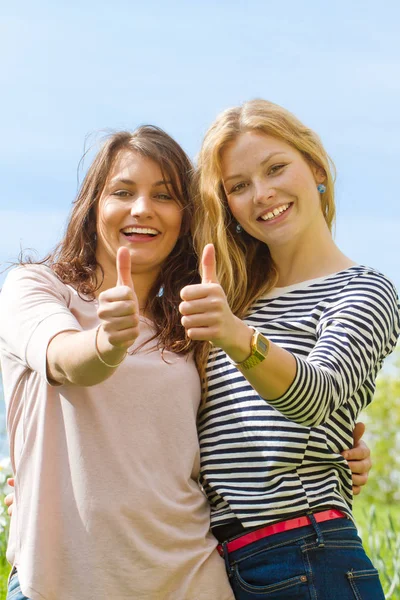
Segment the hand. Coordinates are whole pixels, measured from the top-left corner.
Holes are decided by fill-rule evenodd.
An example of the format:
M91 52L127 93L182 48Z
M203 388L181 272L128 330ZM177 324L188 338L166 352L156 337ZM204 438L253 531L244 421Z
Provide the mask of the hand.
M139 311L137 298L134 289L131 273L131 257L128 249L122 246L118 251L116 260L117 276L118 274L116 286L101 293L99 297L99 302L98 315L102 322L98 337L98 347L102 356L117 348L126 351L134 342L139 334Z
M207 244L204 249L201 262L202 268L202 283L184 287L181 291L181 297L183 301L179 304L179 309L182 315L181 323L185 327L188 337L194 340L206 340L221 348L230 354L241 330L243 338L243 327L248 330L248 343L246 343L244 360L249 355L250 341L252 331L239 319L233 315L228 304L225 293L218 281L216 270L215 250L213 244Z
M14 499L15 493L11 492L4 498L4 502L7 507L7 511L10 516L12 516ZM14 487L15 483L15 482L14 478L10 478L6 481L10 487Z
M342 452L342 454L347 461L352 473L353 491L353 495L358 495L361 491L361 487L367 483L369 472L372 466L372 462L370 456L370 450L366 443L361 439L365 431L365 427L364 423L360 422L355 425L353 432L353 448Z

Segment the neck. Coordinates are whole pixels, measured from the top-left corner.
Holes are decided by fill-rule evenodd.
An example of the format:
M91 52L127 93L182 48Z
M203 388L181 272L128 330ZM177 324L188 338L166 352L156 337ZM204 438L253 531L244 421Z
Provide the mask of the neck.
M310 233L302 239L294 239L289 242L270 249L272 258L278 270L278 278L277 287L284 287L312 279L329 275L347 268L356 264L343 254L336 245L325 222L323 227L313 231L311 236Z

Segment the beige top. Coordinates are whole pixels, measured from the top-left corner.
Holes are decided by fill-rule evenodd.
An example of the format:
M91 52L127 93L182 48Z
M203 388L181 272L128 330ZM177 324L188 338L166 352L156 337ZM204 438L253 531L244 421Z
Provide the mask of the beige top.
M198 485L199 459L196 418L200 395L199 377L192 359L166 352L163 358L152 342L126 360L107 381L92 387L51 386L46 379L46 350L49 342L58 332L94 328L98 323L96 302L83 301L72 288L61 283L47 266L18 267L9 274L0 296L0 352L8 419L11 461L16 475L14 513L12 519L8 559L17 566L23 594L34 600L232 600L233 596L225 573L224 562L215 550L216 540L209 532L209 506ZM151 336L151 323L144 319L136 347Z

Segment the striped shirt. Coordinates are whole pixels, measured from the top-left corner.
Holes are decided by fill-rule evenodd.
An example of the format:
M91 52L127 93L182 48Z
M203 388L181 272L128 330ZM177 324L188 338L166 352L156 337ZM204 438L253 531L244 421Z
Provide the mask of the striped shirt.
M329 276L272 291L255 302L245 320L272 341L294 354L297 366L296 376L286 393L278 399L267 402L259 396L221 349L215 351L207 366L208 388L207 400L199 415L199 436L201 448L201 482L211 505L212 527L229 524L237 518L243 527L254 527L279 521L298 514L332 507L351 514L352 494L351 472L340 452L352 446L352 431L358 415L373 399L376 377L384 359L395 347L400 331L399 304L396 292L391 282L374 269L357 265Z

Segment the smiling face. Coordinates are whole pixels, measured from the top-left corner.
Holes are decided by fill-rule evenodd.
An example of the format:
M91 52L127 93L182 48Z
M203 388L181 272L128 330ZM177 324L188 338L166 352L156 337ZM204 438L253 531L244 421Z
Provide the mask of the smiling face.
M132 263L132 273L143 273L153 280L158 276L161 266L173 249L180 235L182 220L182 209L178 198L174 197L170 186L163 176L160 166L154 161L137 152L125 149L119 152L111 169L97 207L97 237L96 260L103 267L107 279L116 276L116 255L119 247L126 246L130 251Z
M322 211L317 185L325 180L324 172L316 167L311 167L300 152L284 141L257 131L249 131L241 134L222 151L221 160L223 184L230 210L237 221L251 236L267 244L272 252L280 246L304 241L305 237L312 235L314 228L327 227Z

